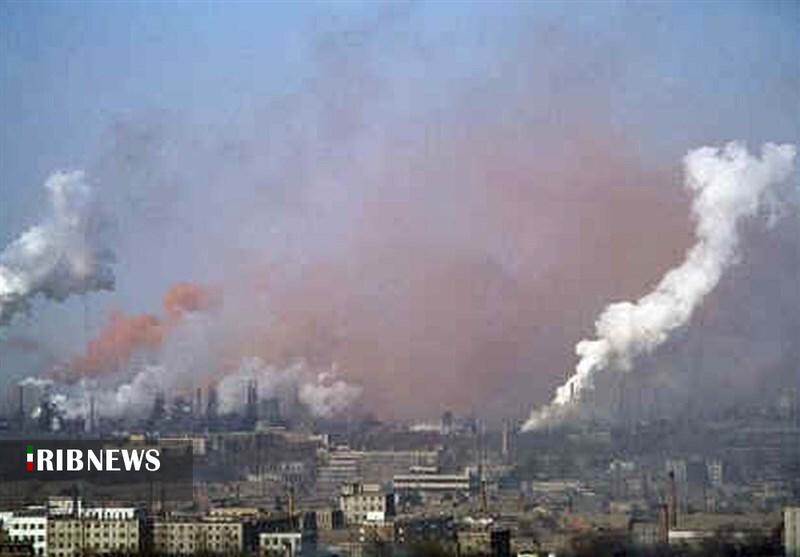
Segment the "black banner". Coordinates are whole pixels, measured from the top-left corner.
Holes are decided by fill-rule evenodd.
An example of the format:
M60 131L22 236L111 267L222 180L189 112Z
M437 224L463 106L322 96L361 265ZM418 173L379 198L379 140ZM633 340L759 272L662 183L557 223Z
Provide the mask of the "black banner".
M192 501L193 457L191 441L171 440L167 443L155 441L140 441L41 439L26 440L0 441L0 500L19 502L42 502L52 495L69 495L78 490L83 494L92 498L144 504L155 501Z

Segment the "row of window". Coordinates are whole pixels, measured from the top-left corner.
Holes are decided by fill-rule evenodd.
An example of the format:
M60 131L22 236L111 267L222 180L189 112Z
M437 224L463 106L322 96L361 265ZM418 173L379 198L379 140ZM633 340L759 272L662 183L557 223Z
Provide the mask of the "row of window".
M102 545L98 544L93 546L88 546L87 549L127 549L138 549L138 543L133 543L127 544L123 542L113 543L104 542ZM51 548L64 549L76 548L76 544L60 542L50 545Z
M167 552L171 552L177 550L182 552L188 550L193 551L199 547L198 544L182 543L162 544L156 544L156 550L166 550ZM238 544L225 542L221 544L207 546L206 548L212 551L229 550L238 548Z
M50 528L73 529L78 529L82 527L89 529L98 529L121 528L129 527L130 528L137 528L138 524L131 521L115 522L92 522L70 521L54 521L50 523Z
M13 541L18 542L25 542L44 541L46 536L42 535L12 535L8 537Z
M23 530L40 530L45 529L47 523L43 522L37 522L35 523L9 523L9 527L12 529Z
M102 533L98 532L90 533L85 534L85 538L97 538L104 537L102 538L116 537L122 539L127 537L131 539L138 538L138 533L134 532L124 533L126 532L117 532L113 533L105 532ZM51 532L49 537L54 538L62 539L65 537L79 539L81 534L74 532L59 532L55 533Z
M189 536L190 538L203 539L211 541L217 541L234 539L238 539L238 536L229 533L225 535ZM176 536L172 534L168 536L168 541L174 543L176 539L186 538L188 536ZM159 539L163 540L167 536L158 536Z

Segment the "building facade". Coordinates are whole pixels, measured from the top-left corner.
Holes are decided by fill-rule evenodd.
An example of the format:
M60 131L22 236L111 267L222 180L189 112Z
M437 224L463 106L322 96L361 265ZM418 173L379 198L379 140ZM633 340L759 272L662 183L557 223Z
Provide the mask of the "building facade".
M63 517L50 517L47 523L48 553L51 557L67 557L80 556L88 554L97 555L134 555L140 553L140 522L134 515L126 518L79 517Z
M42 511L8 511L6 512L0 512L0 520L8 542L21 544L28 543L32 544L35 556L44 556L48 555L48 542L47 519L46 514Z
M162 553L172 555L187 555L196 553L233 554L243 551L243 528L241 523L233 521L205 520L199 519L160 519L152 521L152 550L157 553Z
M800 557L800 507L788 507L784 509L784 544L785 550L784 552L786 557Z
M353 483L344 485L340 497L340 508L344 515L346 524L350 525L368 522L382 522L395 515L394 494L384 492L377 484L367 484Z

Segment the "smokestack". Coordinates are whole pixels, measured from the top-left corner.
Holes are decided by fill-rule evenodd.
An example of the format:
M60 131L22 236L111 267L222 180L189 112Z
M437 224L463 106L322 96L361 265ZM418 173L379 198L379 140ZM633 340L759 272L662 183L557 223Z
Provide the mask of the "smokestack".
M89 431L93 433L95 430L95 401L94 392L90 396L90 406L89 427Z
M214 385L208 386L207 397L206 418L210 425L215 424L218 414L218 399L216 387Z
M166 415L166 408L164 392L160 390L155 394L151 415L150 420L153 425L157 425Z
M24 398L24 386L19 384L18 389L18 418L20 427L23 427L25 423Z
M509 420L504 420L503 423L501 443L501 454L505 462L510 462L513 449L514 435L514 427Z
M705 147L690 151L684 159L686 188L693 194L692 215L695 221L695 244L688 250L682 263L668 271L653 290L637 300L612 303L605 308L595 323L595 338L580 341L574 348L580 359L572 375L556 392L551 404L533 412L522 429L529 430L572 416L580 416L589 397L584 396L595 388L597 375L614 373L618 376L632 371L637 358L651 353L670 338L673 332L686 326L707 295L715 289L725 271L738 260L739 222L756 216L767 201L775 199L774 190L789 178L793 170L796 150L793 145L763 144L760 157L750 155L744 146L734 142L721 149Z
M669 540L670 523L669 522L669 508L667 504L662 504L659 508L659 543L663 545L668 544Z
M673 470L670 470L668 474L668 509L669 527L673 529L677 527L677 491L676 487L675 474Z
M440 430L442 435L450 435L453 430L453 415L451 411L447 410L442 414Z
M245 416L245 422L247 426L254 427L258 419L258 409L257 384L255 379L248 381L246 393Z

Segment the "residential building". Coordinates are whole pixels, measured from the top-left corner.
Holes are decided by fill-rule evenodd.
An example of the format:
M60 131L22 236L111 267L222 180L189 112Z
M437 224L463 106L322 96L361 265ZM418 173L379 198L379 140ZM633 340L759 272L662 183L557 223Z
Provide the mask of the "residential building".
M48 556L48 545L47 518L44 509L28 509L30 510L8 511L0 512L0 522L7 535L7 542L21 544L28 543L32 544L35 555L40 556Z
M152 524L152 548L154 552L175 555L187 555L199 552L221 554L234 554L243 550L243 528L240 522L233 521L211 520L200 518L180 518L155 519Z
M140 524L138 518L126 511L120 511L106 517L101 515L78 517L70 516L50 517L47 523L48 553L51 557L69 557L89 554L100 555L138 554L140 550Z
M800 557L800 507L788 507L784 509L784 544L785 550L784 552L786 557Z
M373 484L350 483L343 486L339 500L341 510L344 514L346 524L360 524L366 522L382 522L395 515L394 494L383 491L379 485Z
M298 532L264 532L259 535L259 549L258 554L262 557L296 557L302 553L302 534Z

